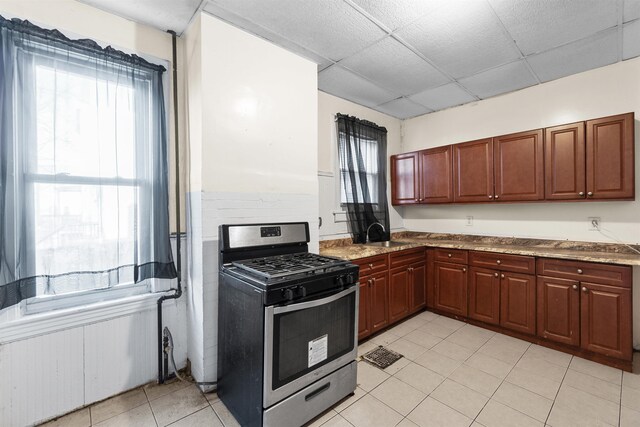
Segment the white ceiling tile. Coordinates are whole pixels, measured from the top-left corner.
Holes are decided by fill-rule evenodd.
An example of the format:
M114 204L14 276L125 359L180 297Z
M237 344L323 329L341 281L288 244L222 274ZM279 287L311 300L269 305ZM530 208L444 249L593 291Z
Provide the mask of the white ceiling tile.
M515 91L538 83L527 67L524 61L518 61L488 70L470 77L459 80L460 84L482 99L508 92Z
M340 62L340 65L364 76L383 87L387 88L405 95L413 94L429 88L439 86L447 82L448 78L405 46L391 37L387 37L374 45Z
M395 94L383 89L343 68L338 65L334 65L320 72L318 76L318 85L319 89L326 92L366 106L373 107L384 103L398 97L399 94Z
M432 1L416 0L387 0L383 1L377 0L351 0L367 13L393 31L411 22L433 10L439 5Z
M506 0L488 0L524 55L528 55L546 50L587 36L616 25L618 16L617 1L613 0Z
M623 28L623 59L630 59L640 55L640 20L636 20L636 21L625 24Z
M400 119L404 119L413 117L431 112L432 110L424 106L405 98L399 98L375 107L376 110Z
M617 62L618 34L616 28L604 32L595 37L590 37L537 55L529 56L527 60L538 77L542 82L552 80L569 75L600 67Z
M455 0L449 0L446 5L423 17L397 32L400 37L415 47L438 67L456 78L472 75L480 71L513 61L520 56L512 42L501 28L493 12L485 1Z
M623 18L624 22L627 22L636 19L640 18L640 0L624 0L624 13Z
M200 0L138 0L134 1L126 0L80 0L81 2L132 20L143 23L164 30L172 30L179 34L183 32L200 5Z
M435 111L446 108L471 102L476 99L454 83L450 83L433 89L430 89L409 97L410 99Z
M342 0L307 1L302 3L297 0L211 0L212 4L219 6L290 40L301 46L327 58L337 61L354 53L382 38L385 32L359 12Z

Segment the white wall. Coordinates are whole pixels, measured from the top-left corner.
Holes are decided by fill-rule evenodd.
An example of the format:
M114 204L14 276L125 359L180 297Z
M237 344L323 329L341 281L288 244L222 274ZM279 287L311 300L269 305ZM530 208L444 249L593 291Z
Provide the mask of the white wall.
M90 309L66 310L64 316L51 313L39 316L36 322L34 317L22 316L19 310L8 310L0 316L0 426L18 426L32 424L50 418L154 380L157 373L155 298L140 303L130 310L106 309ZM47 28L57 28L71 37L92 38L104 46L108 45L144 56L171 62L171 38L167 33L112 15L73 0L41 1L3 0L0 4L0 14L6 17L17 17ZM179 300L167 302L164 314L165 324L173 331L177 364L182 368L186 362L186 297ZM173 148L173 120L169 120L168 128ZM169 98L170 114L173 114L173 106ZM165 93L172 93L169 85ZM167 81L172 82L169 72Z
M402 148L403 152L482 138L628 112L635 112L636 148L636 165L640 165L640 148L637 143L640 137L640 58L571 76L502 96L418 117L404 122ZM587 217L601 217L603 227L627 243L640 243L640 199L632 202L546 203L483 204L405 207L404 226L409 230L505 236L511 236L608 242L613 240L594 231L588 231ZM473 226L465 226L466 216L473 216ZM640 173L636 173L636 192L640 187Z
M350 237L347 228L345 212L340 206L339 191L337 142L335 116L338 113L346 114L373 122L387 129L387 159L394 154L402 152L401 145L401 121L395 118L368 108L323 92L318 92L318 113L317 117L318 129L318 168L320 215L322 219L322 226L320 230L320 240L327 240L346 237ZM392 230L403 229L402 208L389 205L390 225ZM389 165L387 162L387 197L390 202L390 174Z
M228 223L309 221L311 234L310 251L318 251L317 113L317 65L202 12L186 32L186 52L189 78L187 83L190 154L189 224L188 229L189 247L191 252L190 281L193 292L190 302L189 325L190 341L189 356L195 378L202 381L212 381L217 379L217 297L218 275L218 225Z

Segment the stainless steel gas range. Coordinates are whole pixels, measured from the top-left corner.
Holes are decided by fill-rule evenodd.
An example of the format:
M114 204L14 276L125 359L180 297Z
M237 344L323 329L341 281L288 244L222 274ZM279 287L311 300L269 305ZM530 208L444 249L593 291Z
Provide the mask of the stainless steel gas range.
M293 223L220 225L220 262L218 336L218 395L242 426L300 426L354 391L356 387L357 324L358 312L358 268L347 261L308 253L309 231L308 223Z

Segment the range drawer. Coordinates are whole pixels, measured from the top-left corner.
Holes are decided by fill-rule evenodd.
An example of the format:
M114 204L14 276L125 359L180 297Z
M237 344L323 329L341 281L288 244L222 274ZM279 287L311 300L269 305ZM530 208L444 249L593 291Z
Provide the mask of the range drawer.
M448 262L453 263L464 264L468 264L468 251L464 250L455 249L451 249L435 248L434 251L434 257L435 261Z
M535 257L516 255L504 254L485 252L471 251L470 254L470 259L469 264L477 267L481 267L513 272L528 274L535 274Z
M594 263L578 261L563 260L546 258L539 258L537 261L537 269L538 275L576 280L630 288L631 286L631 267L607 264Z
M352 262L360 267L360 277L367 276L377 273L382 272L386 272L388 269L388 256L385 254L366 258L352 260Z
M425 248L416 248L390 253L389 255L390 269L403 266L416 262L425 261Z

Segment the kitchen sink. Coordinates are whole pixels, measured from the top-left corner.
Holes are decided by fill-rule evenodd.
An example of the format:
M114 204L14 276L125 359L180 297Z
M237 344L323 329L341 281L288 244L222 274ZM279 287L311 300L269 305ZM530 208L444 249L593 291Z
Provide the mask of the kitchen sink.
M407 242L395 241L384 241L380 242L373 242L365 243L366 246L383 247L389 248L390 247L394 247L406 245L408 244Z

